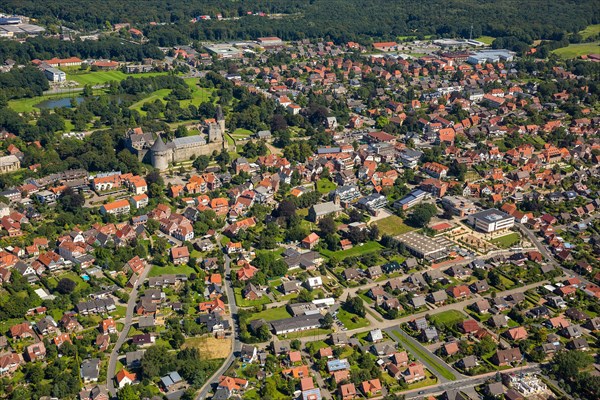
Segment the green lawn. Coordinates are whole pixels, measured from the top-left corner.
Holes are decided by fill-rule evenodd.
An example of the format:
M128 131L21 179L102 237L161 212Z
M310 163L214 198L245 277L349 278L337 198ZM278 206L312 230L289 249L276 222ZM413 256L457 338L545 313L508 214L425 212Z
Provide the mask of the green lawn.
M501 248L507 248L511 247L516 244L520 241L520 236L518 233L514 232L507 235L496 238L490 241L492 242L492 243Z
M322 178L324 179L319 179L317 183L317 189L320 193L325 194L329 193L337 187L335 183L328 179Z
M84 281L81 277L74 272L67 272L58 276L58 280L60 281L60 279L67 278L71 280L77 284L77 285L75 290L79 291L88 287L89 287L89 284Z
M600 24L594 24L596 25L591 25L587 27L583 30L578 33L585 39L600 34Z
M187 108L190 104L198 107L201 103L210 101L212 93L215 89L207 88L202 88L197 86L198 80L197 78L189 78L184 80L191 90L192 95L192 99L182 100L178 102L182 108ZM166 103L165 97L169 95L172 89L161 89L151 93L143 99L131 105L130 109L138 111L143 115L146 113L142 110L142 106L146 103L155 102L153 101L159 100Z
M269 297L265 293L260 299L254 300L248 300L243 298L242 293L242 288L236 288L234 289L236 304L240 307L252 307L270 303Z
M9 101L8 106L16 112L21 113L30 112L34 111L39 110L36 106L40 103L49 100L67 98L74 97L81 94L78 92L71 93L67 93L48 95L37 96L35 97L18 99Z
M446 326L455 324L463 321L467 318L460 312L455 310L449 310L436 314L430 315L429 319L432 324L437 324Z
M241 128L239 128L235 130L231 133L231 135L235 140L244 139L250 137L253 133L252 131L245 129Z
M476 40L484 43L487 45L491 45L495 38L490 36L481 36L475 39Z
M338 318L344 325L348 330L351 330L368 326L369 324L368 320L357 315L349 312L343 309L340 309L337 315Z
M190 274L196 272L193 268L186 265L181 265L177 266L171 265L164 267L154 265L149 273L149 277L154 277L166 274L184 274L189 276Z
M404 348L408 349L414 355L419 359L425 361L435 369L435 371L445 378L453 381L457 379L454 374L442 365L428 353L424 352L422 349L416 346L410 341L406 340L398 331L393 331L393 333L399 340Z
M361 245L354 246L353 248L346 250L342 250L334 252L330 251L326 249L321 250L321 253L329 258L334 257L340 260L344 259L348 257L358 256L381 250L383 246L377 242L373 241L369 241Z
M288 335L280 335L278 336L283 338L283 337L291 339L298 338L314 336L321 335L326 335L331 333L333 331L330 329L326 329L316 328L318 329L313 329L309 330L296 332L287 334Z
M145 111L142 110L143 105L147 103L151 103L157 100L164 102L166 102L165 97L171 93L171 89L162 89L155 91L147 97L133 104L128 108L135 110L141 113L141 114L145 114Z
M252 315L251 320L259 319L263 319L266 321L272 321L281 319L290 318L291 314L286 310L285 306L281 307L277 307L266 310Z
M78 69L64 69L67 74L67 80L71 80L75 81L81 85L101 85L113 81L121 81L129 77L137 78L144 77L149 77L168 74L165 72L156 72L133 74L126 74L119 70L109 71L87 71L83 72Z
M396 236L413 230L415 229L405 224L401 218L397 216L393 215L374 222L378 227L381 235L386 234L392 236Z
M576 58L583 55L596 54L600 54L600 42L595 42L593 43L589 43L571 44L566 47L557 49L553 51L553 53L564 59Z

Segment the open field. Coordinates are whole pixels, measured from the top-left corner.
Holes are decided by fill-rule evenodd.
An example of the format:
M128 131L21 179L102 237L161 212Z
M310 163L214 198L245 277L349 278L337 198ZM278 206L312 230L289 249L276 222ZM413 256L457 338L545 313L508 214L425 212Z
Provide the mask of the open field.
M188 78L184 80L192 92L192 99L180 100L179 103L182 108L186 108L190 105L198 106L203 103L211 100L211 96L214 89L204 88L197 87L198 79L196 78ZM129 109L135 110L144 115L146 113L142 109L144 104L153 102L159 100L164 103L168 102L165 98L171 93L171 89L161 89L153 92L143 99L131 105Z
M494 239L490 241L499 247L504 248L508 248L518 243L520 239L520 237L518 233L514 232Z
M455 310L449 310L443 312L431 315L429 319L432 324L437 324L446 326L455 324L463 321L467 318L460 312Z
M600 24L596 24L594 25L590 25L583 30L578 33L585 39L600 34Z
M92 85L92 86L105 84L112 81L120 81L130 77L136 78L157 76L160 75L166 75L168 72L155 72L132 74L126 74L119 70L107 71L82 71L78 69L66 68L64 70L67 74L67 80L72 80L83 86L86 85Z
M378 227L381 235L386 234L392 236L396 236L413 230L415 229L405 224L401 218L397 216L393 215L374 222Z
M228 338L224 339L218 339L211 336L206 336L202 337L196 337L187 339L181 348L197 348L202 355L207 359L223 359L228 357L231 350L231 339Z
M553 51L553 53L564 59L576 58L583 55L596 54L600 54L600 42L595 42L593 43L589 43L571 44L566 47L557 49Z
M413 345L413 343L408 340L401 335L399 331L393 331L393 333L399 340L404 348L408 349L412 353L419 359L426 361L430 365L437 371L440 375L449 380L456 380L455 375L427 353L423 351L418 347Z
M377 251L383 248L383 246L377 242L373 241L369 241L362 245L363 246L357 245L350 249L333 252L326 249L321 250L321 253L329 258L334 257L340 260L344 259L348 257L358 256Z
M477 38L474 39L476 40L484 43L487 45L491 45L492 43L495 39L495 37L489 36L481 36Z
M252 320L257 319L265 319L265 321L272 321L281 319L290 318L291 316L284 306L282 307L277 307L266 310L252 315Z
M184 274L188 276L196 271L194 269L186 265L181 265L177 266L169 265L165 267L154 265L149 273L149 277L154 277L166 274Z

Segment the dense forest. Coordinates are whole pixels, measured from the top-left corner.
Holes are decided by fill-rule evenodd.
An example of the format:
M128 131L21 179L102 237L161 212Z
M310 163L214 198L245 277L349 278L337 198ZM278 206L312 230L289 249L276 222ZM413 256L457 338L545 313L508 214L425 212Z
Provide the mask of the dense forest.
M597 0L507 0L503 1L483 0L425 0L421 1L401 0L260 0L246 1L200 0L163 2L158 0L129 1L111 0L100 2L88 0L7 0L2 3L4 10L34 17L45 23L64 21L66 25L76 28L90 29L105 28L107 23L130 22L140 25L158 21L157 26L150 26L144 31L154 44L171 45L190 38L198 40L213 39L219 40L256 38L262 36L276 35L289 40L310 37L328 37L334 40L366 40L370 37L393 38L400 35L417 35L461 36L468 37L473 25L473 35L514 36L522 40L547 39L561 32L576 32L587 25L600 22L600 10ZM260 12L286 14L283 18L272 19L258 16L248 16L247 12ZM212 15L214 19L194 24L188 23L192 18L203 14ZM229 20L217 21L214 16L219 13Z
M0 40L0 62L11 59L21 63L26 63L34 59L49 59L55 57L64 58L76 56L82 59L93 58L99 58L126 61L140 61L146 58L163 59L165 54L154 45L148 44L139 45L115 38L107 38L97 41L64 41L53 38L36 37L29 39L23 43L11 40Z

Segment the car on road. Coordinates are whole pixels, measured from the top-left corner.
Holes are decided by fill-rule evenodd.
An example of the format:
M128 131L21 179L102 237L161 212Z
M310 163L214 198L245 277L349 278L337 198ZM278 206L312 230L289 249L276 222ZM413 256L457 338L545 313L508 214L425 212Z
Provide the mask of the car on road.
M422 390L417 393L419 395L424 394L424 391Z

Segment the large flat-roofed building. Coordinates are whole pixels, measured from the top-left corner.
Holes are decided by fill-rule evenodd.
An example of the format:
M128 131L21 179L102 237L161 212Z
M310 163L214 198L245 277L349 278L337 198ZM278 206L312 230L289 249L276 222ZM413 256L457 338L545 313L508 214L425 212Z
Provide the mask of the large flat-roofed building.
M447 257L447 247L434 238L431 238L415 232L409 232L398 237L397 239L402 242L410 253L417 257L426 259L432 261Z
M219 58L241 58L243 55L243 49L234 46L234 45L226 43L220 43L218 44L214 44L205 46L205 48L210 54L214 54Z
M306 330L319 328L321 325L322 314L318 314L304 315L273 321L270 323L273 329L273 332L278 335L283 334L296 332Z
M515 222L515 218L512 216L496 209L489 209L470 215L468 218L469 223L477 230L488 233L495 232L512 228Z
M445 196L442 200L442 207L447 210L451 213L460 217L464 217L475 213L477 209L474 203L464 197L460 196Z
M51 82L62 82L66 81L66 73L56 68L50 66L46 66L44 69L44 73L47 79Z
M0 174L3 174L12 172L16 171L20 169L20 160L14 155L10 155L6 156L0 157Z
M277 37L262 37L257 39L258 44L262 46L263 47L278 47L284 45L283 40Z
M471 64L484 64L489 62L512 61L514 58L515 53L511 51L503 49L495 49L493 50L482 50L474 53L468 57L467 62Z

